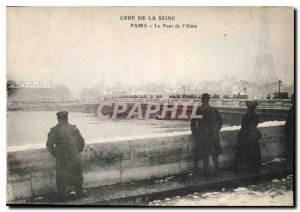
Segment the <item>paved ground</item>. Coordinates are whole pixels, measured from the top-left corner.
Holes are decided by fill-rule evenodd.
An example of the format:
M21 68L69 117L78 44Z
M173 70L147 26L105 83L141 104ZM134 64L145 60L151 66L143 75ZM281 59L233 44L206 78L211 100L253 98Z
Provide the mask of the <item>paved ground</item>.
M119 184L110 186L103 186L87 190L87 194L85 198L79 199L72 198L72 194L69 199L69 200L63 203L59 203L55 201L55 196L41 196L15 202L14 204L35 204L40 205L49 204L54 205L58 204L69 205L130 205L149 206L149 202L153 202L155 200L169 198L173 198L177 196L182 196L201 191L202 192L219 189L224 189L247 185L268 179L281 178L293 173L292 168L283 161L274 161L263 165L261 173L246 173L237 175L231 171L224 170L217 176L212 175L208 177L200 176L193 176L189 174L174 176L170 176L159 179Z

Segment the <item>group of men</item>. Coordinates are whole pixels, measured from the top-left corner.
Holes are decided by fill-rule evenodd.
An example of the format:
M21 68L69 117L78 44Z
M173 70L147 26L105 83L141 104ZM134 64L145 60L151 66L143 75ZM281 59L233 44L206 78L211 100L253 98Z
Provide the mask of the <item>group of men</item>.
M58 200L63 201L66 199L66 190L68 186L74 186L77 196L82 198L83 194L83 188L82 190L83 179L81 157L81 152L83 151L85 142L79 131L75 125L70 125L68 121L68 112L62 111L57 113L58 124L50 130L46 144L49 151L56 159L56 176L57 194ZM191 119L191 128L194 144L193 154L194 168L194 175L197 171L198 162L201 158L203 162L203 173L206 177L209 173L209 156L211 156L213 160L215 171L215 175L217 175L219 171L219 161L218 157L222 152L219 136L219 132L223 123L220 113L217 109L209 105L210 95L204 92L201 99L203 104L197 109L197 115L203 115L202 119ZM285 133L286 132L288 151L293 152L294 124L294 106L290 110L286 123ZM294 104L294 99L292 99L292 104Z

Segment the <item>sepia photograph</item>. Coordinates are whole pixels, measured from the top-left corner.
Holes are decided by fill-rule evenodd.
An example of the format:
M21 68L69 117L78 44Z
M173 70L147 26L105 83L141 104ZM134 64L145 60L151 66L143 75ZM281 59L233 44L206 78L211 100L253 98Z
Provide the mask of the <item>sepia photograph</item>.
M287 6L216 6L212 7L192 6L179 7L141 6L6 6L6 205L13 207L28 206L94 206L175 207L179 206L194 207L223 206L296 207L295 148L295 90L296 86L295 61L295 8Z

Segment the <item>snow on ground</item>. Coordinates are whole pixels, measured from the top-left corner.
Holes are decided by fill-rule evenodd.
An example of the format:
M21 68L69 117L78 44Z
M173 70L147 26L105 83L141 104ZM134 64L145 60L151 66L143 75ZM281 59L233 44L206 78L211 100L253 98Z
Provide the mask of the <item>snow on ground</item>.
M222 189L222 191L215 192L197 193L198 192L181 197L168 198L168 201L160 200L156 200L148 204L151 206L293 206L292 175L290 175L285 178L279 179L274 179L267 182L262 183L254 185L250 185L245 187L240 187L233 189Z

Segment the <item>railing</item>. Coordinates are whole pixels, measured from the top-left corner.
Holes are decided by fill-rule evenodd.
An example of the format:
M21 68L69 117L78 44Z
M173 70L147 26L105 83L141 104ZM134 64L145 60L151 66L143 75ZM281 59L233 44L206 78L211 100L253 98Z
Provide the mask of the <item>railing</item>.
M121 102L132 103L136 102L145 103L154 102L162 104L166 103L166 102L172 105L173 104L192 104L195 102L201 103L201 99L197 98L191 99L193 98L123 98L115 99L117 98L111 99L107 98L101 101L116 102ZM245 101L253 101L255 100L241 99L211 99L209 103L213 106L220 107L224 106L237 107L246 107ZM258 103L258 107L291 107L291 100L289 99L260 99L255 101L259 102ZM100 102L96 102L94 103L98 103Z

